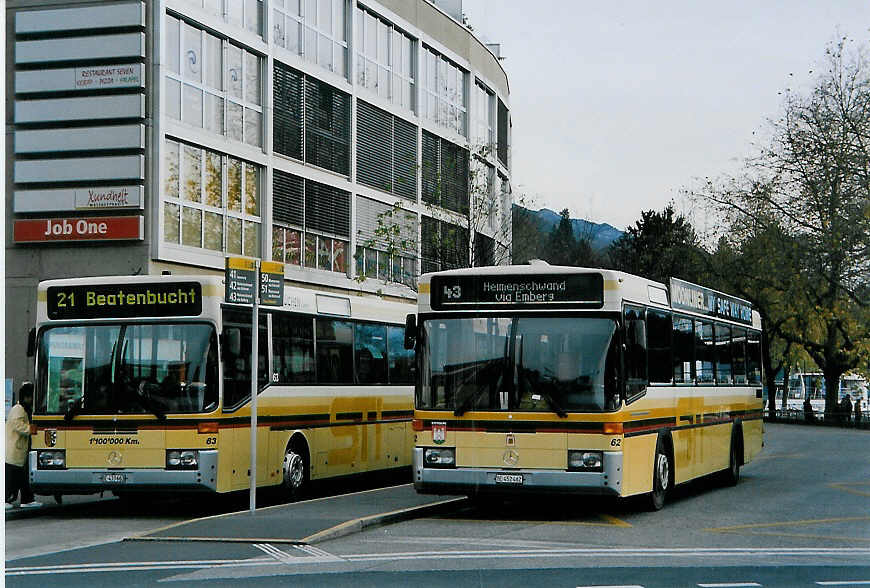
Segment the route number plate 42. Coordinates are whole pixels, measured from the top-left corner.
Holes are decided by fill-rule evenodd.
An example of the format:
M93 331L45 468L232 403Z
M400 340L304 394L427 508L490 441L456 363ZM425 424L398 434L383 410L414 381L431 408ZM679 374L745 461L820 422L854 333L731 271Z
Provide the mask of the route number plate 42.
M503 484L522 485L524 481L522 474L495 474L495 478L494 480L496 484Z

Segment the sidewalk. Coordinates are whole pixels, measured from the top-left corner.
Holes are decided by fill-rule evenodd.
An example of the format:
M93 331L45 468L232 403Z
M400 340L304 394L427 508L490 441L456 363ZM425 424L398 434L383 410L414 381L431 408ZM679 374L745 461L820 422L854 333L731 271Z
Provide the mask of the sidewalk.
M418 495L411 484L402 485L261 508L253 514L247 511L217 515L179 523L138 536L125 538L129 541L199 541L289 543L304 544L315 543L361 531L371 527L454 509L466 497Z

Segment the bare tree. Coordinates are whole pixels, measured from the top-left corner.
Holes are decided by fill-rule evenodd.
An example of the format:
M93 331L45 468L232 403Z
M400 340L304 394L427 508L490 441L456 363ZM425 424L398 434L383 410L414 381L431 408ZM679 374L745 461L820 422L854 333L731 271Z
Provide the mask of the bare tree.
M792 248L789 282L782 285L783 299L791 311L782 336L802 346L824 374L827 392L826 415L836 412L840 375L866 361L870 350L870 300L867 295L870 278L870 67L864 50L847 51L848 40L844 38L830 44L826 51L826 67L807 96L787 89L782 117L771 122L771 140L747 164L746 179L724 187L711 182L697 194L710 203L736 233L763 229L775 222Z

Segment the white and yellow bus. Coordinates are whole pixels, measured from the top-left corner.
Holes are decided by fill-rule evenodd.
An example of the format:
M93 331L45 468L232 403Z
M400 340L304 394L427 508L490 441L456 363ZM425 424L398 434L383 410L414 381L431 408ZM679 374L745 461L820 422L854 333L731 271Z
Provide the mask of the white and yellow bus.
M225 492L250 488L250 461L252 308L226 304L223 278L196 276L114 277L44 281L38 287L37 322L32 340L36 373L30 474L33 491L42 494L155 491L202 491ZM288 494L299 495L310 480L411 466L413 353L404 348L404 319L411 305L368 298L335 295L286 287L283 307L260 307L258 322L258 369L257 486L285 486Z
M551 266L535 261L527 266L473 268L422 275L419 285L418 315L407 319L408 345L416 344L418 371L415 412L414 485L420 493L517 494L522 492L607 494L623 497L645 495L652 509L661 509L668 491L677 484L716 472L736 484L740 467L758 454L762 446L761 318L748 302L672 278L669 286L618 271Z

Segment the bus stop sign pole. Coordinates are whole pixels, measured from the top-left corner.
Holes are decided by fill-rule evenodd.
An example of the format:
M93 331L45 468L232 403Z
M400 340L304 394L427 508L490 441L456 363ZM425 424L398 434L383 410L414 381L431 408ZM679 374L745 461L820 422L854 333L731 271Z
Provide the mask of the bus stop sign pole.
M253 296L252 313L252 326L251 389L251 410L250 465L250 512L254 515L256 508L257 466L257 429L258 425L257 410L258 383L257 379L258 357L258 341L259 337L258 320L259 281L257 278ZM259 261L255 261L255 276L259 277Z

